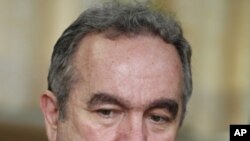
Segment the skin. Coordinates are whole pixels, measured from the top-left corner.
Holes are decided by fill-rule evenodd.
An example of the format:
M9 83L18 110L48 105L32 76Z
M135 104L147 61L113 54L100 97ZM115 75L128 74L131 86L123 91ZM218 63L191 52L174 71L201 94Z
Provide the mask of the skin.
M47 134L49 141L175 141L178 132L181 112L181 97L183 78L181 63L179 56L174 46L165 42L159 37L147 34L130 37L122 35L114 39L107 39L104 34L89 34L79 43L79 50L75 53L74 64L78 78L71 91L67 103L66 118L62 120L59 119L59 113L56 99L53 93L49 91L45 91L41 97L40 102L41 108L44 114Z

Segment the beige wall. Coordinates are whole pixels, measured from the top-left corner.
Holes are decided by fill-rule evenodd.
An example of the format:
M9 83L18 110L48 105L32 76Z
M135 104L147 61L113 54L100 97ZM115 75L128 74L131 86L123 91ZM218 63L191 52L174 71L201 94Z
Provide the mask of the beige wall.
M250 44L250 19L249 15L250 11L250 1L246 0L211 0L207 1L203 0L194 0L190 1L178 0L172 4L177 16L181 21L186 35L193 47L193 66L194 88L194 92L192 97L186 122L186 129L195 135L199 134L201 140L207 139L208 140L228 140L228 128L229 124L243 124L250 123L249 115L250 107Z
M181 23L184 29L184 33L193 47L193 57L192 62L194 82L194 92L189 105L189 109L186 120L182 129L181 136L186 141L189 137L191 141L200 140L204 141L209 140L224 141L228 140L228 128L229 124L243 124L250 123L250 39L250 0L184 0L154 0L155 6L161 5L167 9L176 13L176 17ZM0 104L0 123L4 123L5 126L10 125L14 132L15 127L29 126L42 127L43 123L42 117L38 107L38 99L40 94L46 87L46 77L52 48L56 40L62 32L79 14L83 10L90 6L95 5L89 0L0 0ZM96 4L102 0L95 0Z

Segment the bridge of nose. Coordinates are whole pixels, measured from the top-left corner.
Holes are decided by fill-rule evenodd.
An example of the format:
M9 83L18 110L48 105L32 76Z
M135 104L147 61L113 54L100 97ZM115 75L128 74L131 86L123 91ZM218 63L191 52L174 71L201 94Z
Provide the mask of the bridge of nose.
M117 131L121 140L122 141L146 141L147 137L147 131L146 122L143 113L137 112L133 112L135 113L131 113L124 117L124 118L121 122Z

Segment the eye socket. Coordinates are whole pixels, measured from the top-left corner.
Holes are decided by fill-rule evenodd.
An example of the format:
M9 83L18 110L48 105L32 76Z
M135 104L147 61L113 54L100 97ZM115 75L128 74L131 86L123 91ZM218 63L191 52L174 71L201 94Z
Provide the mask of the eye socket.
M166 116L156 115L150 115L150 117L149 117L151 121L155 123L156 124L164 124L170 122L170 118Z
M96 110L96 113L100 116L104 118L111 118L115 117L116 113L117 115L118 113L119 112L111 109L100 109Z

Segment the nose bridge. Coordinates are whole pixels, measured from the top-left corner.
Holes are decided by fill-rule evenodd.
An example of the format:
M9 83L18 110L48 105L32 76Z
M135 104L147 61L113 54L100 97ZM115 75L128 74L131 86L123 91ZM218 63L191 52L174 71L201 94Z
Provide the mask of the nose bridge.
M124 132L126 137L126 141L146 141L146 128L143 118L143 116L138 114L134 114L134 115L132 114L131 116L127 117L128 118L124 121L123 125L125 126L125 130Z

